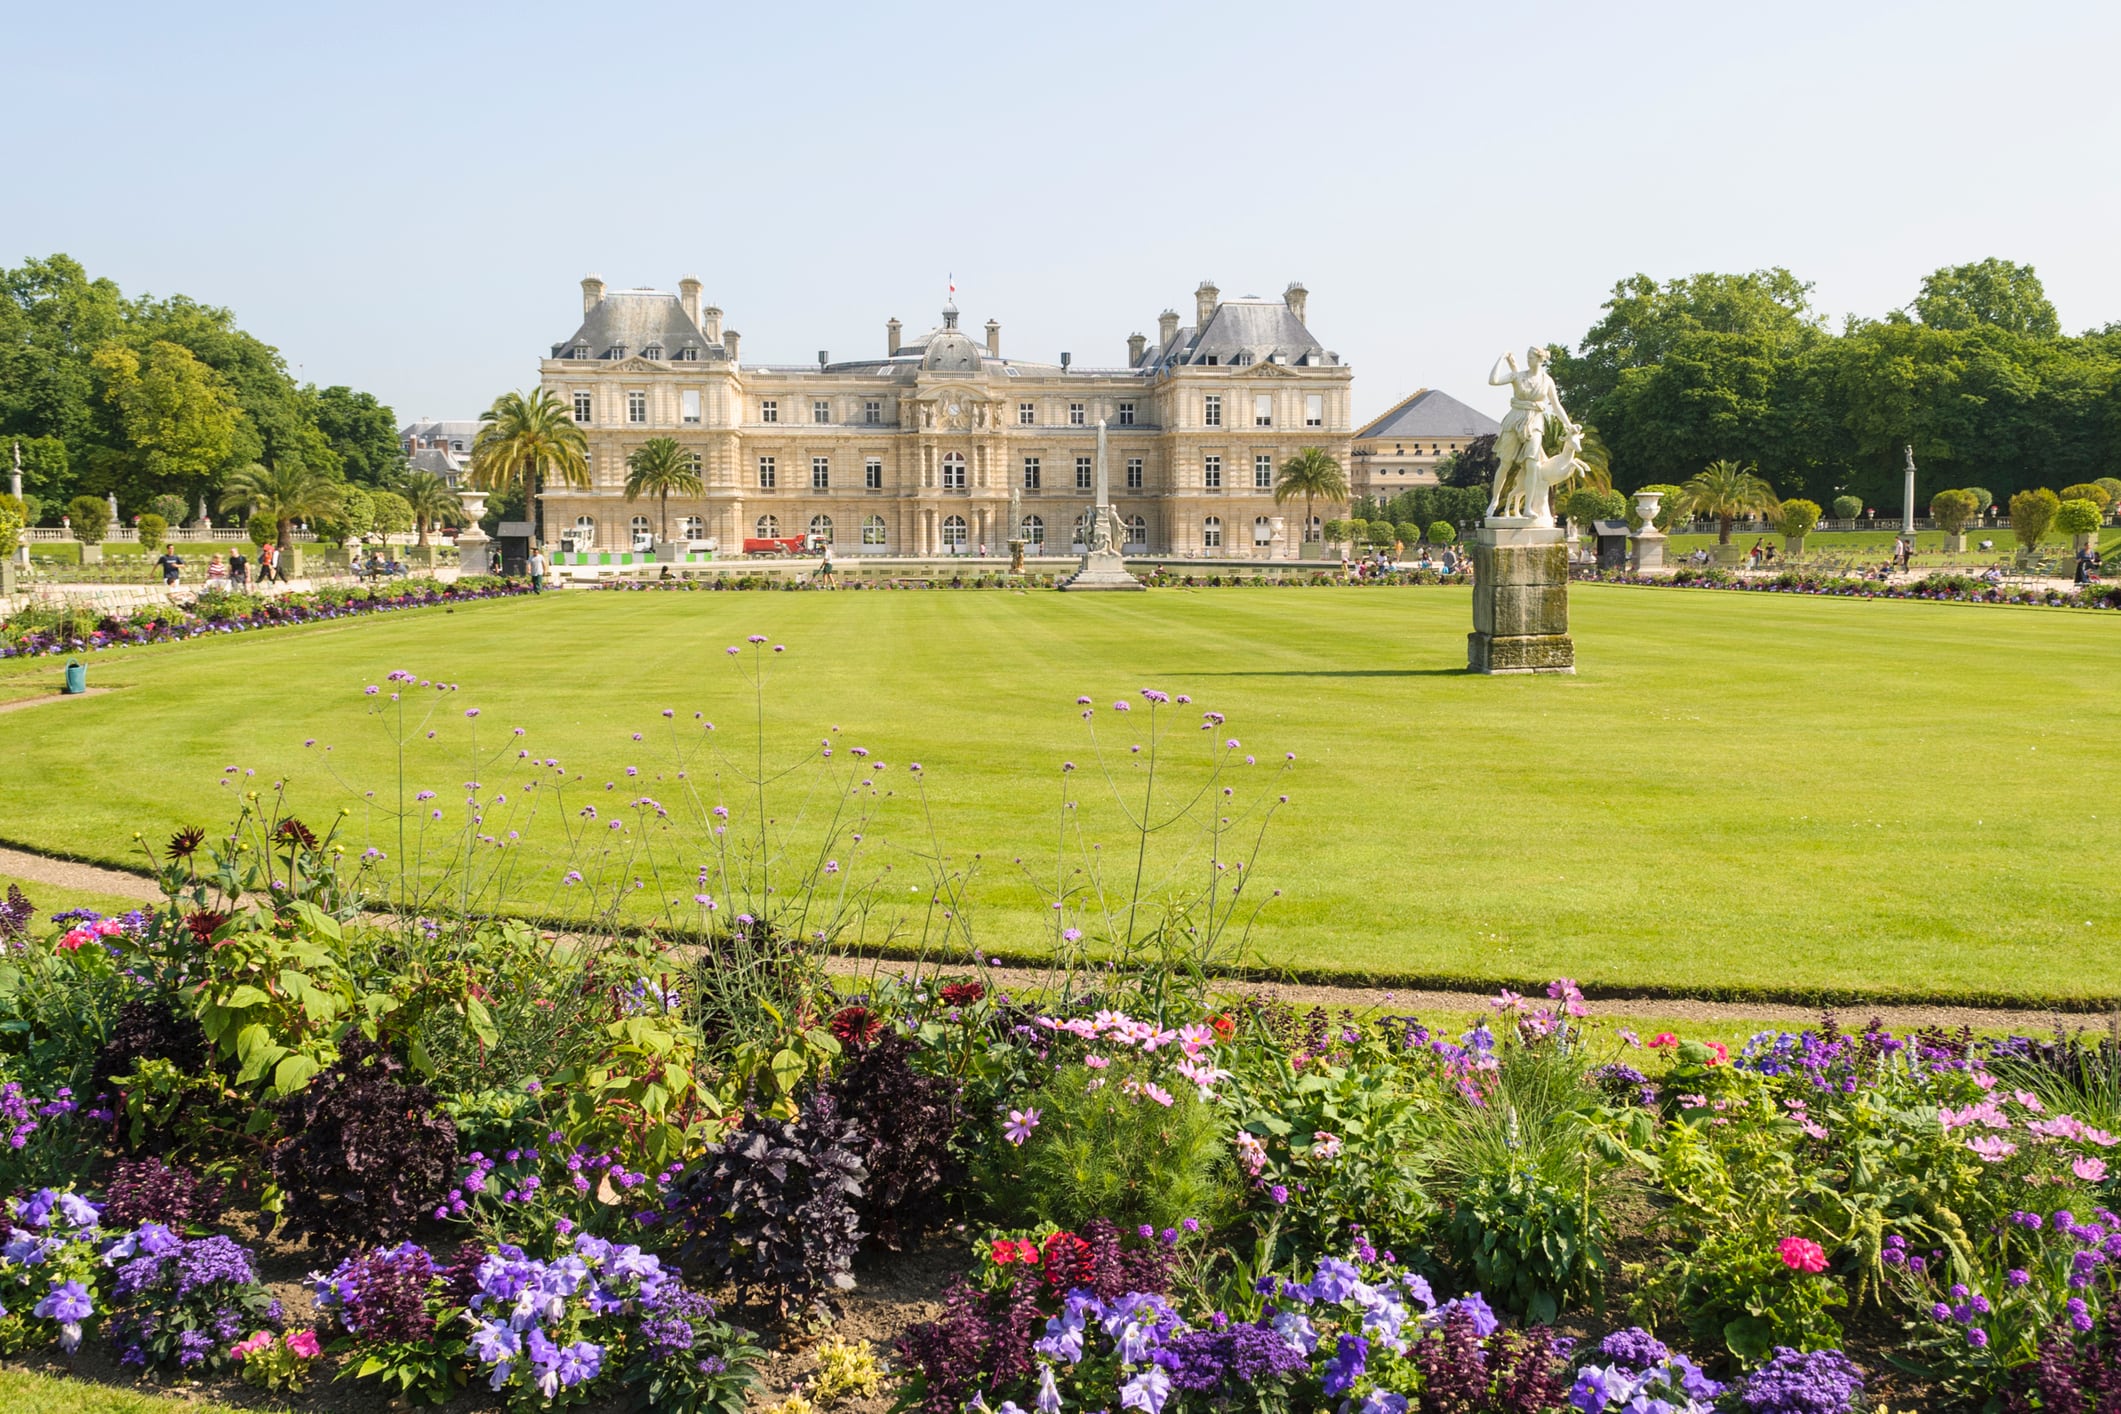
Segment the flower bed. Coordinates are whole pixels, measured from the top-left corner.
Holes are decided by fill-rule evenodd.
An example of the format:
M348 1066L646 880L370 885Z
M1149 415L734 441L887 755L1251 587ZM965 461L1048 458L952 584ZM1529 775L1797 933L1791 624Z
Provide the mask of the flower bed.
M1663 587L1731 590L1853 598L2081 608L2121 608L2121 585L2090 585L2067 591L2057 588L2008 588L1980 577L1934 573L1912 583L1894 584L1859 578L1820 575L1787 569L1769 577L1747 576L1716 568L1682 567L1665 576L1613 571L1582 573L1578 578L1591 582Z
M118 918L0 906L0 1191L13 1194L0 1268L0 1351L65 1366L96 1350L143 1378L239 1379L284 1392L367 1384L412 1402L472 1396L526 1410L593 1400L734 1414L773 1385L786 1414L897 1391L924 1414L1336 1410L1336 1414L2081 1409L2121 1384L2121 1043L1814 1026L1730 1043L1591 1023L1574 981L1499 996L1475 1019L1324 1012L1217 994L1208 978L1257 900L1248 881L1282 782L1216 713L1164 692L1079 706L1087 727L1134 744L1098 785L1064 762L1061 806L1165 780L1125 857L1170 862L1163 839L1206 840L1207 862L1161 894L1080 885L1110 842L1088 839L1045 878L1056 963L1039 986L1007 991L984 961L957 975L849 973L826 964L869 914L904 942L975 945L947 870L906 891L864 851L879 780L921 783L834 734L791 762L756 748L591 788L405 671L360 700L400 746L442 731L478 770L454 819L422 788L370 843L304 822L281 794L250 793L227 831L182 830L157 857L164 903ZM523 827L559 818L582 845L551 890L580 890L587 924L545 936L496 908ZM865 1287L904 1263L945 1269L892 1329L796 1354ZM780 788L848 802L839 814L777 830ZM776 648L731 648L756 704ZM396 850L452 860L441 876L392 870ZM669 709L674 741L706 741L714 728ZM313 1273L301 1288L258 1279L294 1263Z
M371 614L520 596L530 592L527 582L493 577L470 577L448 585L426 584L396 589L325 588L271 598L212 590L201 593L189 609L172 605L124 617L96 614L82 608L28 608L0 625L0 659L92 652L119 646L180 641L198 637L318 622Z

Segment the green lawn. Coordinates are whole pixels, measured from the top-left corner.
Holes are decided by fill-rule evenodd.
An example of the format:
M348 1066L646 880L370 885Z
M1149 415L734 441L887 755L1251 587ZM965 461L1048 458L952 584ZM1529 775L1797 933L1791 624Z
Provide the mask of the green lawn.
M0 1414L235 1414L229 1405L181 1396L169 1396L108 1386L77 1379L65 1379L19 1370L0 1370ZM281 1408L284 1402L273 1400L249 1408Z
M463 685L438 718L441 742L416 745L407 776L460 805L462 707L479 706L489 742L520 723L532 749L586 775L606 813L636 764L644 787L673 802L683 791L654 749L658 736L702 709L731 739L747 702L724 647L755 630L791 648L773 661L776 741L818 740L833 724L895 768L921 761L943 842L960 865L980 855L973 918L988 948L1032 947L1048 918L1012 863L1051 867L1060 761L1092 762L1075 696L1097 698L1104 741L1121 763L1147 726L1143 704L1119 720L1108 704L1154 685L1221 712L1266 773L1294 751L1294 770L1246 789L1290 792L1257 868L1258 885L1280 887L1255 936L1269 963L1405 979L1546 979L1692 991L2072 998L2121 996L2111 816L2121 749L2121 632L2103 614L1577 586L1573 595L1577 677L1481 680L1461 670L1470 599L1465 590L1171 590L1115 598L981 592L793 594L580 593L115 653L90 659L91 682L118 691L0 717L0 838L125 865L131 836L226 815L225 765L288 776L312 820L397 779L360 689L398 666ZM897 847L918 833L902 799L872 832ZM1109 852L1125 843L1106 810L1084 812ZM50 677L42 663L0 669L0 698L12 676ZM513 778L481 767L489 792Z

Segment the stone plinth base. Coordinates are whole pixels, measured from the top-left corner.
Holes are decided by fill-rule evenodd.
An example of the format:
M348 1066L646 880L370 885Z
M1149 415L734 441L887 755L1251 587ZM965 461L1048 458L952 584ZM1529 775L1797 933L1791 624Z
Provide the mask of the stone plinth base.
M1123 556L1115 551L1093 551L1085 554L1077 571L1059 583L1055 588L1066 591L1145 591L1146 586L1127 570Z
M1662 568L1665 564L1667 537L1664 533L1654 531L1648 525L1632 539L1631 567L1636 571Z
M1475 575L1473 632L1468 638L1468 671L1481 674L1574 673L1573 643L1568 633L1568 557L1562 532L1556 527L1517 524L1482 524L1472 542Z

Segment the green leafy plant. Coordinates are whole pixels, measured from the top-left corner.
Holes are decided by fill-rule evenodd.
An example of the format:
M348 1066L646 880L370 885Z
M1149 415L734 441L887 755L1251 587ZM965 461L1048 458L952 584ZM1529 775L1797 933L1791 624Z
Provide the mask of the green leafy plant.
M1429 526L1427 537L1430 543L1447 546L1455 543L1457 536L1455 529L1449 522L1439 520Z
M1939 491L1931 500L1929 510L1939 529L1948 535L1955 536L1963 533L1967 524L1977 516L1985 503L1978 501L1974 492L1962 489Z
M168 522L161 516L150 512L139 515L136 526L138 542L144 554L153 554L163 546L168 530Z
M2089 499L2063 499L2057 508L2053 518L2053 526L2060 533L2073 536L2096 534L2103 522L2103 513L2099 503Z
M1815 529L1822 516L1822 508L1815 502L1800 497L1780 502L1776 524L1779 532L1792 540L1801 540Z
M2039 544L2053 524L2061 507L2061 502L2054 492L2043 487L2014 493L2009 504L2012 534L2028 552Z
M1862 516L1865 508L1861 499L1852 495L1842 495L1834 498L1832 505L1833 514L1836 519L1844 521L1855 521Z
M102 498L86 495L74 497L67 505L67 516L75 538L83 544L96 544L101 542L108 530L110 517L108 505Z

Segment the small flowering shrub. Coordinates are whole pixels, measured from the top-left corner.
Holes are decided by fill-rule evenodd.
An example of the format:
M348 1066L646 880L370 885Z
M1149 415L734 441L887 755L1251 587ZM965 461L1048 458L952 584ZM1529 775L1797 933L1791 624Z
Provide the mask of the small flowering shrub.
M104 1272L98 1252L103 1236L97 1206L76 1194L44 1189L26 1199L7 1200L9 1227L6 1244L0 1248L0 1352L10 1356L54 1348L71 1356L97 1313Z
M157 1222L176 1228L206 1227L216 1221L222 1210L225 1186L180 1165L174 1168L155 1158L118 1160L107 1187L104 1220L113 1229L135 1228L146 1222Z
M125 1366L199 1373L222 1372L232 1363L231 1348L257 1330L277 1331L281 1324L281 1304L258 1282L250 1252L224 1235L188 1241L157 1223L147 1223L110 1245L102 1260L115 1269L111 1287L110 1339Z
M331 1339L330 1352L345 1357L338 1373L341 1379L373 1379L407 1400L444 1403L465 1380L463 1363L467 1347L463 1301L450 1288L449 1271L438 1269L426 1249L408 1242L342 1260L330 1274L311 1274L312 1297L318 1316L318 1329Z
M869 1399L880 1395L885 1374L871 1344L832 1337L821 1343L816 1352L818 1368L810 1383L809 1396L816 1404L827 1407L849 1398Z
M242 1381L270 1390L298 1392L309 1385L311 1364L323 1351L314 1330L303 1330L281 1333L260 1329L231 1349L230 1358L238 1362Z
M284 1214L289 1231L310 1235L337 1248L405 1236L446 1191L457 1162L456 1129L437 1109L431 1091L403 1079L405 1068L385 1047L355 1035L346 1040L339 1059L279 1106L286 1134L273 1153L273 1175L287 1197Z
M1229 1112L1216 1102L1217 1086L1228 1075L1215 1064L1213 1028L1203 1022L1169 1029L1112 1011L1090 1018L1040 1018L1037 1025L1051 1034L1055 1074L1005 1115L1004 1144L990 1147L979 1171L980 1186L998 1209L1067 1228L1104 1216L1125 1227L1146 1223L1158 1229L1226 1207L1230 1181Z
M830 1093L818 1090L806 1100L794 1122L754 1116L705 1153L685 1174L668 1202L686 1232L685 1259L767 1294L784 1314L814 1305L825 1292L853 1287L852 1263L861 1238L859 1211L865 1173L859 1157L860 1131L842 1116Z
M1749 1375L1739 1393L1738 1402L1745 1414L1850 1414L1860 1409L1865 1387L1864 1372L1837 1349L1802 1352L1783 1347L1775 1351L1772 1359Z
M737 1332L716 1320L712 1303L689 1289L653 1255L582 1233L569 1254L548 1262L526 1258L519 1248L501 1247L481 1261L473 1274L474 1289L468 1300L471 1357L489 1389L502 1394L511 1408L532 1409L583 1401L614 1385L631 1385L653 1408L738 1414L755 1379L751 1363L756 1353Z
M628 1169L618 1150L593 1152L586 1146L568 1147L564 1133L549 1130L542 1144L525 1144L490 1155L478 1149L469 1154L465 1170L431 1213L435 1220L469 1223L488 1244L510 1241L534 1251L555 1251L569 1245L581 1231L608 1238L643 1239L663 1221L672 1185L683 1170L679 1161L656 1173Z

